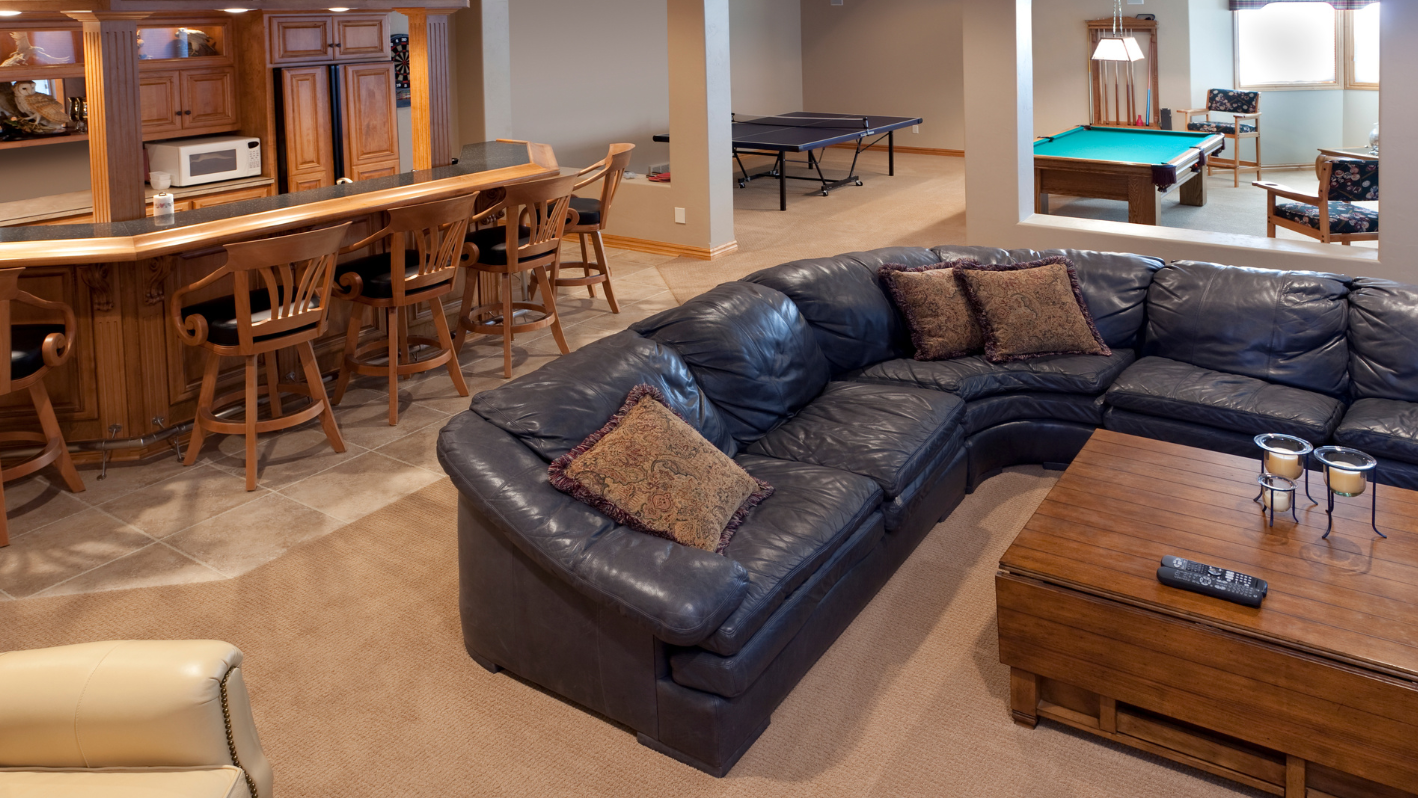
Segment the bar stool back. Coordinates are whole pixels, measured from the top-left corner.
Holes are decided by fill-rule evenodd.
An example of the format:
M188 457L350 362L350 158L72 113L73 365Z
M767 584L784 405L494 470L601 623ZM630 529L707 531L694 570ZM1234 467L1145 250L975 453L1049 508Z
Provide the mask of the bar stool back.
M482 281L469 274L459 315L459 348L465 332L503 336L504 377L512 377L511 344L515 334L550 327L562 355L569 352L561 327L549 275L559 260L561 238L569 224L575 225L579 216L570 206L577 175L560 177L509 186L503 203L483 211L481 217L505 211L506 226L478 230L468 236L465 264L474 272L496 275L498 279L498 297L484 296ZM511 275L532 272L543 297L543 303L513 302ZM544 314L539 319L518 324L514 321L517 309ZM479 304L473 305L475 294Z
M345 252L361 249L385 239L387 251L339 265L337 276L340 297L356 303L349 322L343 363L336 383L333 400L338 406L353 374L388 375L388 424L398 423L398 378L445 366L460 396L468 395L440 298L452 290L477 192L444 200L388 210L388 225L361 241L346 248ZM358 345L364 315L363 307L381 308L385 311L386 338ZM420 303L429 304L437 339L408 335L409 313ZM410 348L416 344L437 349L433 356L414 361ZM391 264L404 264L402 269L392 268ZM381 364L374 362L383 356L387 361Z
M9 358L0 358L0 396L27 389L35 407L42 432L10 431L0 432L0 446L21 443L36 443L44 445L39 453L15 465L0 470L0 546L9 545L8 526L4 510L4 483L25 476L53 462L70 492L82 492L85 488L73 465L43 380L49 368L59 367L72 356L76 321L73 311L66 304L41 299L18 289L18 279L24 268L0 269L0 352L9 352ZM13 320L13 304L23 305L58 315L62 320L61 324L37 323L15 324Z
M567 226L565 233L576 235L580 245L582 261L560 262L553 277L554 286L586 286L591 297L595 297L595 285L604 283L607 300L613 313L620 313L610 282L610 268L605 254L602 233L608 222L612 202L630 161L633 144L617 143L611 145L608 156L603 160L580 171L576 176L582 179L574 187L578 190L597 181L602 181L601 198L573 197L570 204L580 217L577 224ZM584 275L579 277L562 277L561 272L566 269L581 269ZM592 241L596 260L591 263L587 250L587 237Z
M311 343L323 330L330 304L336 255L349 223L337 226L268 239L226 245L227 261L221 268L206 277L177 291L171 299L171 318L185 344L208 349L191 439L184 463L194 465L206 434L214 433L245 435L246 490L257 488L257 434L291 428L319 416L329 442L336 452L346 451L328 399ZM245 358L244 390L217 397L215 393L222 357ZM295 348L307 381L304 386L278 383L275 354L283 348ZM182 297L230 276L235 286L232 295L183 307ZM258 421L258 357L264 357L271 419ZM281 390L311 397L310 405L290 415L282 415ZM217 409L240 401L244 406L243 421L224 421L216 416Z

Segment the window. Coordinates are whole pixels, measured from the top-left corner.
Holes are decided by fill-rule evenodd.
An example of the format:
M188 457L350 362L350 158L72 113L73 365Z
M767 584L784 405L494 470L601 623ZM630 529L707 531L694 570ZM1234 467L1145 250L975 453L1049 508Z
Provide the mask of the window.
M1378 88L1379 50L1379 3L1372 3L1360 10L1338 11L1327 2L1272 2L1262 7L1235 10L1235 49L1236 87L1242 89L1301 89Z

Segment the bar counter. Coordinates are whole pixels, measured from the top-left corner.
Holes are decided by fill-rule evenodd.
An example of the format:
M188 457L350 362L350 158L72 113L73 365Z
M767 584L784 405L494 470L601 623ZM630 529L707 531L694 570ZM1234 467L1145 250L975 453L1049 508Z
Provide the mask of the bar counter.
M381 210L501 187L559 173L551 148L536 143L500 141L466 145L455 165L178 213L170 217L101 224L0 227L0 267L24 266L20 287L44 299L63 301L72 307L78 320L74 357L45 378L65 435L78 461L95 461L106 448L112 460L137 459L168 447L193 416L202 367L202 352L181 343L168 317L167 296L219 268L224 258L219 245L342 220L354 220L346 243L357 241L377 228ZM324 336L315 343L322 369L330 374L338 368L351 302L334 303ZM38 429L25 394L0 397L0 428ZM238 383L240 361L234 358L217 391L222 394ZM208 294L190 295L184 303L214 298L233 290L219 280ZM283 353L278 365L282 374L298 369ZM16 322L41 321L17 314ZM372 325L366 334L384 335Z

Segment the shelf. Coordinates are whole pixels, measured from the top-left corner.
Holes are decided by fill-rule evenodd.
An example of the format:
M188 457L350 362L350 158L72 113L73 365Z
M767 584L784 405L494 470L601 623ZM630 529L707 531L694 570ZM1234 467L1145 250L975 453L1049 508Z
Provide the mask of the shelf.
M75 133L67 135L14 141L0 141L0 150L15 149L35 146L74 142L87 142L90 134L86 133Z

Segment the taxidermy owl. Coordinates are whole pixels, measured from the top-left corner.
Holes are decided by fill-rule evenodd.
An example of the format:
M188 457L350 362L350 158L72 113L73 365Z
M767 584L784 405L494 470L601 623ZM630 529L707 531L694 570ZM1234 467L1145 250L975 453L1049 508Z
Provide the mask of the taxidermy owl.
M43 129L58 131L66 128L69 118L62 104L52 96L36 91L33 81L17 81L13 86L15 104L21 115Z
M189 48L189 57L213 56L219 55L211 37L204 32L197 29L181 28L178 33L186 35Z
M0 63L0 68L6 67L38 64L40 58L51 58L42 48L30 44L27 33L21 32L11 32L10 34L15 44L16 49L13 54Z

